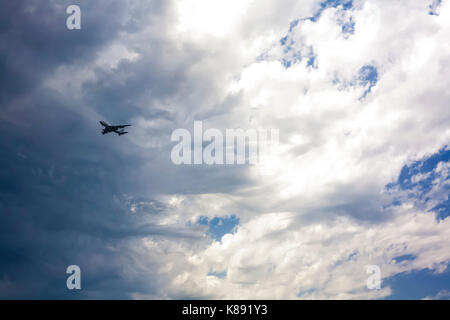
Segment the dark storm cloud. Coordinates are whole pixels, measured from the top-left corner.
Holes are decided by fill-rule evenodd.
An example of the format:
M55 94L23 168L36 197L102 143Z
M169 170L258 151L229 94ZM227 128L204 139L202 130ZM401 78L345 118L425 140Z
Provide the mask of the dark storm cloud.
M142 237L197 239L200 234L193 229L154 225L151 216L163 213L164 205L148 197L139 198L139 187L149 182L139 176L140 164L150 160L141 157L136 147L124 145L126 140L110 140L108 145L100 134L97 120L86 117L86 109L80 109L78 101L41 86L46 77L62 65L83 65L95 58L99 50L117 36L118 32L136 30L144 12L162 8L157 2L149 2L139 9L126 1L81 1L83 18L82 30L72 32L67 30L65 23L67 5L76 3L72 1L5 1L0 3L0 79L1 87L0 146L2 153L0 162L0 298L80 298L85 297L112 298L129 297L130 292L156 293L158 280L150 263L145 271L133 267L133 240ZM95 102L110 103L111 115L119 115L124 111L117 106L122 100L116 97L94 97L100 95L108 96L110 85L99 82L93 90L86 89L87 96ZM67 265L80 264L83 276L83 291L71 293L65 286ZM140 207L136 214L130 214L126 201L139 201L126 199L125 194L133 194L137 198L154 204ZM170 118L166 112L155 110L152 116ZM160 85L159 93L164 93L171 79ZM123 87L123 93L137 84L130 83L130 87ZM146 191L156 190L157 186L149 186ZM142 13L129 15L129 10ZM140 95L138 86L134 93ZM128 152L117 152L125 148ZM157 80L150 77L149 82Z
M44 76L60 65L81 61L92 58L97 49L113 38L118 31L127 26L127 21L123 15L126 3L118 1L82 1L83 28L71 33L66 27L66 9L68 5L76 3L80 1L59 1L31 0L29 1L3 1L0 5L0 59L0 80L2 87L0 98L3 104L12 98L25 93L40 83Z
M0 160L0 202L1 206L0 225L1 248L0 253L0 280L11 282L14 290L6 289L0 293L0 297L58 297L68 294L64 288L65 268L71 264L86 264L90 261L105 261L96 266L95 274L119 279L120 267L114 268L120 261L128 259L123 252L108 252L107 247L115 247L130 239L147 236L181 237L185 239L196 237L191 231L169 227L160 227L140 221L141 216L131 215L122 198L124 193L134 193L133 162L137 165L140 159L115 153L113 149L103 146L89 136L98 133L90 131L85 119L75 113L63 112L57 107L43 106L50 101L36 101L24 120L26 124L20 129L3 121L0 131L2 138L0 144L3 154ZM164 205L156 202L154 206L146 206L139 215L160 215ZM127 291L120 283L110 284L124 295ZM87 284L85 293L90 295ZM93 273L83 269L88 275Z
M165 16L167 1L31 1L6 1L0 3L0 145L2 152L0 161L0 298L129 298L132 293L164 296L159 290L170 281L157 274L161 262L144 256L139 239L146 238L177 239L184 243L203 243L205 230L197 226L161 225L156 221L167 212L166 205L155 199L157 194L185 194L226 192L245 182L244 167L215 168L177 167L170 162L170 135L173 129L184 126L191 131L192 122L186 120L197 105L197 96L188 94L193 101L181 101L187 105L173 107L173 98L198 86L204 85L199 92L206 95L211 84L189 84L186 76L190 67L202 59L200 51L184 46L176 47L165 38L168 21L158 20L158 28L155 34L144 35L144 43L125 42L127 48L139 54L139 58L133 61L121 60L114 69L92 68L96 78L83 83L78 94L68 90L63 93L42 84L60 69L77 70L92 65L102 51L113 43L123 41L123 34L138 36L152 15ZM130 134L119 139L114 135L101 136L98 122L101 118L112 122L136 119L159 121L166 124L156 128L141 128L134 123ZM82 291L75 292L66 289L66 267L72 264L80 265L82 272ZM80 4L82 12L82 30L70 31L66 28L66 9L69 4ZM162 146L145 148L136 143L139 131L149 140L163 141ZM145 269L136 265L137 256L146 261Z

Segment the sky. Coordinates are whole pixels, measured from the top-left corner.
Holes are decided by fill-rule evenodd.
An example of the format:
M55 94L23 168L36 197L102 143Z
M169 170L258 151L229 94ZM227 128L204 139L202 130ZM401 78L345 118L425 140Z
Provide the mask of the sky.
M403 1L225 0L94 0L0 1L0 299L450 299L450 0L419 0ZM192 132L195 120L217 130L271 128L279 130L279 142L269 161L254 165L175 165L171 160L171 132L182 127ZM115 124L132 123L127 135L101 134L100 119ZM81 269L81 290L68 290L66 268L75 264ZM78 5L81 10L81 29L67 30L68 5ZM380 289L368 288L367 266L376 265L382 273Z

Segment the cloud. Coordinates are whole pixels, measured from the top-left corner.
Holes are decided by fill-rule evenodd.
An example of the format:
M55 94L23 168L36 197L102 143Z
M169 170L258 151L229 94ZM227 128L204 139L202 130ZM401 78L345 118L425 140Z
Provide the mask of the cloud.
M424 300L448 300L450 296L450 292L447 290L440 290L435 296L431 297L428 296L423 299Z
M228 298L339 299L388 297L394 291L388 284L379 290L367 290L365 265L380 265L383 281L400 274L425 269L444 273L450 259L448 252L448 158L442 158L450 139L448 38L450 6L448 1L396 3L389 1L326 1L233 1L226 4L192 1L101 1L81 3L83 22L80 32L65 29L65 2L39 1L1 5L0 80L2 85L0 123L0 181L0 296L6 298ZM192 129L194 120L202 120L205 128L279 128L281 142L269 162L258 166L175 166L170 160L170 134L176 128ZM133 123L131 133L122 137L99 135L98 120ZM72 292L65 289L66 266L79 263L83 275L81 292Z

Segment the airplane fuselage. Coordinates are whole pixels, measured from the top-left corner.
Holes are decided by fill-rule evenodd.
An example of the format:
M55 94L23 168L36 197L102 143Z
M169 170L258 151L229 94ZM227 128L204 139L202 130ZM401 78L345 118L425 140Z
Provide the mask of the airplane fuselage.
M106 122L104 121L99 121L100 124L104 127L102 131L102 133L103 135L108 133L113 132L117 133L119 136L124 134L129 133L122 130L126 127L130 126L132 125L110 125Z

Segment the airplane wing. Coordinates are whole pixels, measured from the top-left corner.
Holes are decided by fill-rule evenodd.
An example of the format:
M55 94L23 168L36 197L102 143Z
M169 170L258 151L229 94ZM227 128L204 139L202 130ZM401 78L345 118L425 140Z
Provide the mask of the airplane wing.
M119 135L119 136L125 134L129 133L123 130L115 130L113 131Z
M109 124L104 121L99 121L100 124L105 127L105 128L109 126Z
M112 131L116 131L116 130L125 128L126 127L131 126L132 125L110 125L112 126L108 126L110 127Z

